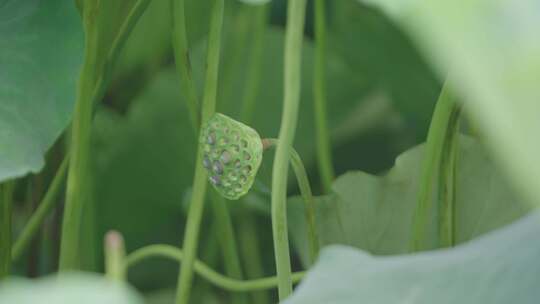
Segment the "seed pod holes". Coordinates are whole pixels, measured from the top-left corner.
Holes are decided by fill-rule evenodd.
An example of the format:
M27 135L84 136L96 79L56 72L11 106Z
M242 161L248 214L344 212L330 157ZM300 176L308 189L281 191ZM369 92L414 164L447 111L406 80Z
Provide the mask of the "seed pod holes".
M204 153L203 162L204 167L209 171L208 177L210 182L219 193L225 197L232 200L237 199L246 194L251 187L261 163L263 149L261 140L257 132L251 128L222 114L215 113L202 129L199 142Z

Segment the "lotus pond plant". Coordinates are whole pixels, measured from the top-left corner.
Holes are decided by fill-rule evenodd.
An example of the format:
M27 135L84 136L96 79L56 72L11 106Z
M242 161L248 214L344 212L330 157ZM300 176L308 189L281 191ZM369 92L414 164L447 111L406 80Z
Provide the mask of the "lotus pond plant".
M26 304L105 303L126 304L191 303L242 304L342 304L447 303L534 304L540 299L540 214L540 164L539 49L540 12L537 0L458 0L452 1L326 0L6 0L0 2L0 303Z

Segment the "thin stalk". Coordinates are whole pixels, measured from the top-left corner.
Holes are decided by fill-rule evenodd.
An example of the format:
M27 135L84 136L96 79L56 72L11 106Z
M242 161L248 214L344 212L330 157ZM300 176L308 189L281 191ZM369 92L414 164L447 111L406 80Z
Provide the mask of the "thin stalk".
M257 94L258 94L263 70L261 71L263 60L265 35L268 22L270 4L263 4L253 8L254 11L252 16L254 23L251 45L251 53L248 60L247 71L245 83L245 87L243 93L242 109L241 116L243 121L249 124L251 122L256 101Z
M243 94L241 116L242 120L247 124L251 123L262 76L262 68L265 36L268 23L270 4L263 4L249 8L255 11L251 14L253 30L250 51L247 68L246 79ZM257 224L255 220L255 213L243 209L243 213L239 220L239 227L240 249L244 262L246 274L247 278L253 278L260 277L264 275L263 265L257 232ZM253 302L262 304L269 303L270 299L267 292L259 291L251 293Z
M306 221L308 224L308 239L310 251L310 263L313 263L317 259L319 248L318 235L315 218L316 214L315 208L315 204L306 170L300 157L296 150L291 147L290 161L296 176L302 198L305 205L305 213ZM265 138L267 139L263 139L263 147L266 149L277 145L278 141L277 139Z
M198 135L200 124L198 104L198 98L192 76L185 17L185 0L171 0L173 15L173 43L175 62L177 70L180 75L180 83L182 91L185 96L187 105L195 132ZM211 195L211 201L213 206L215 219L220 230L223 235L219 240L223 250L224 257L226 268L228 275L239 278L243 277L238 256L232 223L228 209L223 199L216 195ZM239 299L233 302L243 302Z
M315 54L313 86L314 100L315 128L316 132L317 154L318 163L322 186L325 193L330 193L332 183L335 177L334 169L332 163L332 158L330 138L328 134L326 100L326 33L325 0L315 0L314 6L315 24Z
M115 64L130 34L133 30L139 19L145 11L150 3L150 0L138 0L131 10L128 14L124 22L121 26L113 42L103 65L103 71L97 81L92 94L93 105L94 104L101 100L110 81Z
M210 228L206 237L200 245L201 251L199 259L208 265L216 267L219 263L219 259L221 258L221 250L220 245L217 240L218 232L215 223L210 223ZM201 282L198 282L197 288L200 290L199 294L206 294L212 291L213 287L208 281L201 280Z
M12 181L7 181L0 185L0 281L9 275L11 262L11 256L12 219L12 210L13 200L14 182Z
M301 53L303 40L306 0L288 1L288 11L285 41L284 84L284 95L283 110L279 135L273 166L272 182L271 215L276 267L278 279L278 289L279 301L283 300L292 293L292 284L289 242L288 237L286 204L288 168L290 155L295 133L300 99L301 73Z
M449 120L449 126L447 130L446 139L441 160L439 174L439 179L440 225L439 230L441 247L451 247L456 244L455 233L455 211L456 187L456 179L459 143L459 122L461 107L454 107Z
M212 210L214 214L215 226L219 228L218 236L218 241L223 251L225 271L227 275L233 278L239 279L243 278L242 268L241 268L235 235L232 223L226 200L215 191L211 191L210 196L211 196ZM233 295L233 303L247 303L247 298L243 295Z
M177 70L180 75L180 84L186 99L187 105L193 125L195 134L198 134L200 124L198 104L198 98L192 76L185 17L185 0L172 0L171 3L173 11L173 43L175 59ZM230 216L229 211L226 204L222 198L214 194L211 198L213 213L217 227L222 235L219 239L224 257L226 271L228 275L238 278L242 278L242 272L238 255L232 222ZM236 296L233 302L238 303L246 302L244 296Z
M85 31L85 49L84 62L78 85L77 98L74 111L71 133L70 149L71 153L67 182L66 198L62 228L62 237L60 247L60 258L59 265L60 271L80 269L80 258L81 254L79 241L81 234L82 211L85 204L89 203L89 190L87 186L89 181L89 173L90 140L92 111L92 95L97 77L96 68L97 60L95 48L98 42L98 35L96 31L95 20L98 10L97 4L90 2L83 10L83 20Z
M173 17L173 23L172 38L174 53L174 57L177 71L180 77L180 87L186 99L187 106L194 129L194 130L198 130L200 123L200 117L198 105L198 98L195 85L193 80L189 53L185 15L185 0L171 0L171 5Z
M262 277L264 273L262 258L262 253L260 247L259 248L260 242L259 237L257 233L258 227L254 212L253 212L247 208L243 208L241 216L239 217L238 228L240 249L244 263L247 278L253 278ZM270 303L268 292L258 291L256 292L252 292L253 303L262 304Z
M429 216L433 207L433 199L434 183L436 179L450 121L456 105L453 98L450 94L449 89L447 84L445 84L438 99L434 112L430 126L427 139L418 194L418 199L413 221L413 230L410 247L412 251L418 251L424 248L425 231L429 221Z
M194 259L194 267L195 272L213 284L219 287L227 290L241 292L274 288L277 284L277 276L250 280L239 280L225 276L217 272L198 259ZM126 261L126 269L140 262L145 259L158 256L174 259L182 263L182 265L186 263L186 253L180 249L169 245L160 244L156 245L150 245L135 251L127 256ZM296 272L292 274L292 282L295 283L299 282L305 274L304 272Z
M15 261L19 259L24 251L27 249L31 241L35 236L46 217L48 215L59 200L57 199L66 175L69 162L69 156L66 156L62 162L44 196L28 222L24 227L18 238L14 243L12 250L12 260Z
M98 36L96 24L96 18L99 11L99 3L90 2L83 8L83 21L85 32L85 49L84 62L79 81L72 125L70 142L72 154L69 165L64 216L62 223L62 238L60 248L60 258L59 265L60 271L80 268L79 258L80 252L78 241L81 234L81 221L84 205L91 201L89 187L90 179L89 175L90 135L93 105L102 98L111 76L113 67L129 35L151 0L139 0L130 12L121 27L104 62L102 74L98 75L97 69L98 63L97 53L95 49L98 44Z
M191 202L189 208L184 236L183 245L185 252L184 262L180 270L177 290L176 303L180 304L184 303L188 303L191 286L192 282L193 264L196 258L198 238L202 216L204 209L204 202L207 189L207 175L202 163L202 156L201 151L198 150L195 167L195 174L193 184Z
M116 231L110 231L106 234L104 243L105 255L105 267L106 277L111 280L116 281L121 281L121 282L126 280L125 251L124 239L120 233Z
M180 270L176 295L176 304L187 304L189 300L193 276L193 269L196 256L200 224L204 207L204 201L207 184L207 175L202 163L202 152L200 149L197 153L196 168L193 187L191 203L189 208L183 244L185 252L184 262ZM219 62L221 35L223 19L224 0L216 0L212 12L208 42L207 63L207 67L205 79L205 89L202 107L202 116L201 123L204 124L212 115L215 111L218 77Z
M43 191L43 183L45 172L41 173L31 177L28 177L25 192L25 205L29 208L28 212L32 212L38 208L38 204ZM32 241L30 245L30 253L26 260L26 277L34 278L38 276L38 266L40 258L40 253L41 241L40 237L35 237ZM12 241L12 251L13 253L13 248L16 241Z
M305 168L299 154L293 149L291 152L291 164L297 178L300 191L302 197L305 205L305 213L306 221L308 224L308 238L310 250L311 263L314 263L318 255L319 249L318 235L316 225L315 214L315 204L311 189Z
M233 93L236 67L240 65L246 54L248 35L250 26L249 24L252 13L251 11L252 7L246 4L239 7L233 19L234 23L230 24L232 29L229 33L232 34L226 38L224 44L223 77L223 84L220 91L220 97L224 102L224 104L234 100L231 93Z

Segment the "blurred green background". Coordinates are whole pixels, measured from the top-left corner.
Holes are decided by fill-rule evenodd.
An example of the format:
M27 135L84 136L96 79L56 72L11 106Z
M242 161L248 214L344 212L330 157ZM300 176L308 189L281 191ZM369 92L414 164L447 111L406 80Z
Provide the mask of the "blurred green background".
M93 131L93 180L95 209L85 211L93 214L94 220L89 231L85 231L85 269L102 271L102 237L109 229L116 229L124 235L128 252L148 244L165 243L179 246L183 233L186 210L194 168L196 141L183 100L173 59L171 43L171 23L169 1L152 1L128 41L116 66L112 83L97 111ZM337 176L354 169L376 174L384 172L392 166L396 156L425 139L433 109L441 84L405 34L379 11L361 5L355 0L327 1L328 34L327 81L328 118L331 133L333 157ZM223 44L219 80L218 111L239 119L254 37L252 32L258 8L232 0L226 2ZM283 90L283 49L286 0L274 0L267 6L268 24L262 38L264 44L255 112L250 124L264 137L276 137L279 129ZM260 249L264 275L274 275L274 266L270 219L263 209L269 205L269 195L272 153L268 151L258 176L257 190L242 201L229 202L240 246L249 242ZM305 162L315 194L322 193L315 159L315 140L313 116L313 3L309 0L303 53L301 105L295 147ZM55 271L58 253L59 231L62 210L60 206L49 219L29 252L16 266L16 272L33 277ZM173 295L178 267L172 261L150 260L130 270L129 280L154 303L167 303ZM28 177L17 188L14 223L16 233L26 221L59 161L66 141L60 140L47 155L47 168L40 174ZM186 16L194 75L200 90L203 86L202 79L211 1L187 0ZM218 270L223 271L221 252L216 242L220 231L214 231L210 217L206 216L199 248L199 257ZM225 294L198 279L194 288L194 303L209 303ZM24 203L26 191L34 191L31 204ZM299 192L291 178L290 195ZM301 268L297 255L293 267Z

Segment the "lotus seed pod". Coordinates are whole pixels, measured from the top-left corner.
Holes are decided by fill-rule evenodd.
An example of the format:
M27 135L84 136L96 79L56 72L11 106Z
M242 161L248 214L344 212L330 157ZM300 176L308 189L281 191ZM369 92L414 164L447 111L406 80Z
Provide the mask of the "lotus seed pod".
M203 165L208 171L208 177L210 182L218 192L226 198L231 200L235 200L246 194L252 185L262 160L263 148L261 139L257 132L250 127L232 119L222 114L216 113L210 119L203 127L201 131L199 143L203 152Z

